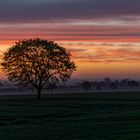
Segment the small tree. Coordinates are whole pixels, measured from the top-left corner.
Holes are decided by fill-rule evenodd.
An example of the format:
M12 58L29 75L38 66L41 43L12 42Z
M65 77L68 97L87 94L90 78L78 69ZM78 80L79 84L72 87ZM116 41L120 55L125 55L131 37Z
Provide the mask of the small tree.
M111 82L110 87L111 90L117 90L117 83L113 82Z
M130 81L128 81L128 85L130 86L131 90L132 90L140 85L139 84L137 81L133 80Z
M84 81L82 84L82 86L85 90L86 92L91 89L92 85L89 81Z
M26 86L30 85L30 86L34 87L37 91L37 99L40 99L41 92L43 88L46 84L59 82L60 81L64 82L68 80L76 69L76 67L73 61L71 61L70 57L71 57L70 53L67 52L66 49L60 46L54 42L53 41L49 41L36 38L38 39L30 39L24 40L17 42L10 48L4 54L4 56L1 64L3 70L10 80L19 84Z

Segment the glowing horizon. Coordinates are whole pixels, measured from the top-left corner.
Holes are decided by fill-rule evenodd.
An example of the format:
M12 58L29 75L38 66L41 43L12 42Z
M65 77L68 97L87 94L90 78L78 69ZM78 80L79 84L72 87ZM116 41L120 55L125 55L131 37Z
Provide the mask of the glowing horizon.
M120 78L122 77L135 78L139 79L140 77L140 35L140 10L139 8L140 2L136 0L108 0L106 3L102 0L86 0L57 0L59 1L54 0L50 1L46 0L41 1L37 0L33 1L21 0L22 1L12 0L2 0L0 3L0 58L2 57L2 53L16 42L16 41L24 39L33 38L41 38L49 40L53 40L60 45L66 48L72 54L72 58L78 66L77 72L74 73L73 78L89 78L93 77L93 79L109 76L113 78ZM1 71L0 77L4 77Z

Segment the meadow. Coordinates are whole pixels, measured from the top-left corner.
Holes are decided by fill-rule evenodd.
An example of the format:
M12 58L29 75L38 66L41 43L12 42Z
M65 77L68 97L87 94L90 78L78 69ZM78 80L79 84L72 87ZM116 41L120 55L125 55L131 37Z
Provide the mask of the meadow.
M140 93L131 92L133 93L97 93L85 94L87 93L79 94L60 94L44 95L40 101L36 100L36 96L32 95L20 95L0 96L0 139L3 140L66 140L140 140Z

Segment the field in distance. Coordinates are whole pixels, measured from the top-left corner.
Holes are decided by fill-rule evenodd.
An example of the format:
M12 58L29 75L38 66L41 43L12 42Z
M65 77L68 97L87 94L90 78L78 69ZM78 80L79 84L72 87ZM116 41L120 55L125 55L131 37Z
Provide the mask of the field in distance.
M0 96L0 139L3 140L40 140L96 140L133 140L140 139L140 93L136 93L98 93L88 94L84 93L82 94L78 94L44 95L40 101L37 101L35 95L25 95L17 96L19 95L4 96Z

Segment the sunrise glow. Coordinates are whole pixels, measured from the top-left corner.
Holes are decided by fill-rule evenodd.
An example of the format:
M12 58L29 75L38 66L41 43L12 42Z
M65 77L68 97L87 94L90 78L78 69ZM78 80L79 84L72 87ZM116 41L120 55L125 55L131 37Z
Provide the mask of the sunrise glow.
M14 0L6 0L0 3L0 58L2 58L2 53L4 52L17 41L22 39L33 38L42 38L50 40L53 40L71 52L73 60L77 65L77 71L74 73L73 78L95 79L102 78L108 76L115 78L126 78L124 77L134 78L138 79L140 74L140 12L139 8L140 2L136 0L117 0L110 0L105 3L103 0L97 0L99 1L91 0L66 0L51 1L45 0L41 1L37 0L33 1L34 0L29 1L25 0L18 1ZM5 77L2 71L0 78Z

